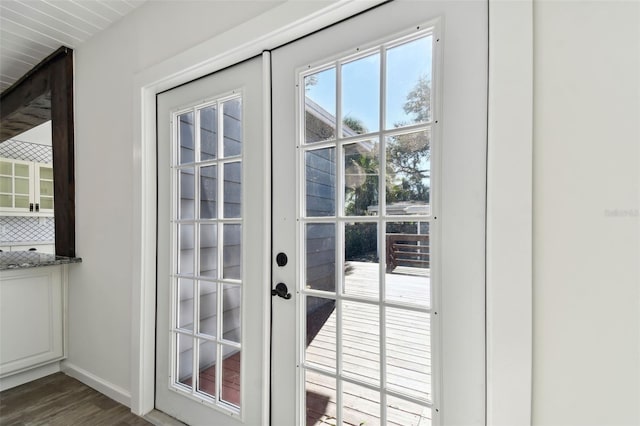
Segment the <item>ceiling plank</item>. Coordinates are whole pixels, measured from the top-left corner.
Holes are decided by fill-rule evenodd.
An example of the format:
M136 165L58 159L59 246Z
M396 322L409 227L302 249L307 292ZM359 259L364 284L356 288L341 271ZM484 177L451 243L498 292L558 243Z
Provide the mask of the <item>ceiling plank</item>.
M94 35L120 19L145 2L147 0L0 0L0 91L4 91L23 74L62 45L75 48Z
M12 2L4 2L3 7L14 13L21 15L26 19L32 20L48 27L56 29L65 33L79 40L84 40L92 34L74 25L67 20L60 19L45 12L41 9L33 6L40 6L36 4L23 3L15 1Z
M15 34L8 31L4 28L0 28L0 44L12 46L17 49L23 50L32 55L43 58L49 55L55 48L43 45L35 41L26 38L21 35Z
M92 13L88 7L83 7L82 3L69 0L68 1L56 2L49 1L50 4L53 4L66 12L74 15L90 23L101 30L106 29L111 23L108 19L95 13Z
M89 7L86 2L79 2L79 5L85 7L90 10L90 12L98 15L105 18L109 21L109 24L121 18L123 16L112 8L100 1L93 1Z
M44 46L54 49L62 43L54 37L50 35L44 34L27 27L27 26L17 23L3 17L0 17L0 25L4 31L15 35L20 34L21 37L38 44Z
M0 46L0 57L5 58L5 57L21 61L27 63L31 63L33 66L39 62L38 57L32 55L20 49L17 50L12 48L9 43L2 43Z
M30 23L17 21L12 20L6 16L2 16L0 19L0 24L6 31L22 34L28 38L46 46L49 46L55 49L57 46L74 43L74 41L69 39L69 37L63 34L58 31L54 31L50 29L44 29L40 26L36 27Z
M35 7L39 10L55 19L67 22L71 25L86 33L90 36L96 33L100 28L73 14L68 12L45 1L42 1L35 4L31 2L27 3L31 6ZM57 5L60 2L56 2Z
M113 0L107 1L101 0L100 2L111 8L117 12L121 16L127 15L129 13L137 7L136 5L131 5L124 1L119 0L115 1Z
M14 11L9 11L5 10L3 14L3 18L19 25L25 26L30 30L44 36L53 38L58 41L58 44L69 45L74 44L74 45L82 41L82 38L78 37L73 29L71 34L65 27L59 25L55 27L31 17L22 15Z

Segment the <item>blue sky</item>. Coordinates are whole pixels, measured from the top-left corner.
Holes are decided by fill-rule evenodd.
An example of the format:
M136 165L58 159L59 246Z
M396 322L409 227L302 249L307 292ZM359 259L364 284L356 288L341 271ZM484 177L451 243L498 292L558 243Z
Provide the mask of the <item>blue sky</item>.
M426 75L431 81L432 43L432 37L428 36L387 50L387 128L393 128L395 123L411 120L403 111L403 106L407 95L413 88L421 75ZM369 131L379 130L379 101L380 97L379 88L379 53L343 65L342 70L343 94L343 114L361 120ZM317 84L308 88L307 95L326 110L334 114L336 109L335 104L335 69L330 69L317 74Z

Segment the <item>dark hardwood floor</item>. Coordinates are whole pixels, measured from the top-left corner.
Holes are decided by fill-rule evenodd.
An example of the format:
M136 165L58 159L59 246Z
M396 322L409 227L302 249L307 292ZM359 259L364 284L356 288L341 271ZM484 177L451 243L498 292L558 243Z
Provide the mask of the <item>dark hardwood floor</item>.
M129 408L115 401L87 386L77 380L62 373L57 373L38 380L13 388L0 393L0 425L33 426L37 425L66 426L85 425L126 426L152 425L145 420L131 413Z

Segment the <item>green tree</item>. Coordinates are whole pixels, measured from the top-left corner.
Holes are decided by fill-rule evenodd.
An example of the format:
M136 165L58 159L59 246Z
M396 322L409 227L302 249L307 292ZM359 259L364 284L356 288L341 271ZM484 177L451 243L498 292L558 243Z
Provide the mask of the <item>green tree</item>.
M424 132L393 136L387 140L387 194L386 199L388 203L403 201L416 201L429 202L430 156L430 135ZM404 122L396 123L394 127L399 128L411 124L416 124L431 120L431 85L426 76L421 76L414 87L408 94L403 108L406 114L412 116L412 120L408 123Z
M431 81L424 75L419 77L418 81L414 87L407 95L407 99L403 107L406 114L413 115L412 123L421 123L429 120L431 116ZM396 127L400 127L397 124Z
M353 130L357 134L361 134L368 133L368 129L366 128L361 120L348 115L343 118L343 127Z
M345 213L348 215L368 215L367 208L378 203L378 179L379 171L378 144L371 142L360 142L355 144L345 145ZM361 120L347 115L343 120L343 126L352 130L357 134L369 133Z
M378 204L378 181L379 171L378 148L377 144L359 143L345 147L345 213L348 215L369 215L368 207L374 205Z

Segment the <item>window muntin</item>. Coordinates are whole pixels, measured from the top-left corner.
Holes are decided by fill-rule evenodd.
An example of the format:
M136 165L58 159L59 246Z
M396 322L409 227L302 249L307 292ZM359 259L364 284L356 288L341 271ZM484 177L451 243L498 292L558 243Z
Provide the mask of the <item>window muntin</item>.
M202 403L237 414L241 411L242 376L241 372L242 330L242 225L243 221L242 186L243 141L242 96L235 93L209 102L191 107L173 114L172 196L173 204L171 222L175 253L171 271L172 293L172 317L171 328L172 354L170 389L183 393Z
M420 424L429 424L433 402L433 368L431 318L436 308L433 297L435 282L431 281L433 202L432 171L434 149L434 50L438 40L435 28L428 28L407 37L362 50L316 67L310 66L299 74L300 99L299 120L299 178L301 189L298 216L301 253L300 284L300 319L303 325L299 341L303 348L300 352L302 405L300 413L315 422L393 422L411 413ZM328 411L317 411L323 402Z

